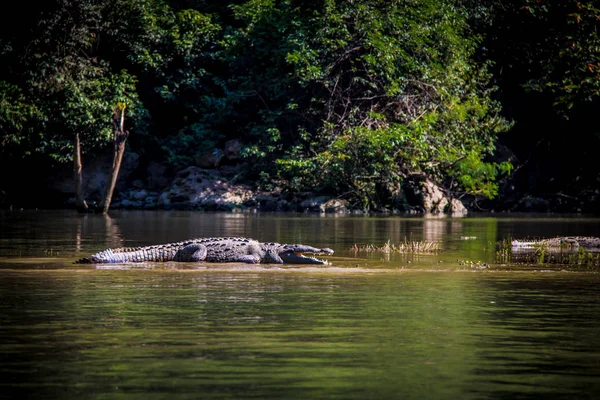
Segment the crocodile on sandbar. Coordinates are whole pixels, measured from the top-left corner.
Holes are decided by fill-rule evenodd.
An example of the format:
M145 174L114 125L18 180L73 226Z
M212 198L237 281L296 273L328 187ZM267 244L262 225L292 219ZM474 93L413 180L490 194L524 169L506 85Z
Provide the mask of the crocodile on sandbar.
M593 251L600 251L600 237L572 236L565 237L559 237L546 239L532 240L514 240L510 243L513 251L529 251L538 249L562 251L577 251L581 248Z
M327 248L317 248L301 244L282 244L269 242L263 243L250 238L232 237L217 237L215 238L198 238L181 242L129 248L108 249L79 260L75 263L84 264L125 263L132 262L164 262L169 261L192 262L212 262L216 263L239 262L256 264L261 263L292 264L326 264L327 262L313 257L305 256L301 253L316 253L332 254L334 250Z

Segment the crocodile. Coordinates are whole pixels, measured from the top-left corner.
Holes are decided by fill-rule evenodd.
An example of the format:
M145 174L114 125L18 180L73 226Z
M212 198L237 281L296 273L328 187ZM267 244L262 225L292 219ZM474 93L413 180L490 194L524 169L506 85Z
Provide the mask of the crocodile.
M565 237L559 237L546 239L532 240L514 240L510 243L513 251L530 251L539 249L561 251L577 251L581 248L590 251L600 251L600 237L572 236Z
M239 262L255 264L262 263L289 264L327 264L327 262L313 257L303 255L302 253L316 253L332 254L334 250L327 248L318 248L301 244L282 244L270 242L264 243L249 238L235 237L213 237L209 238L197 238L175 243L162 244L140 247L109 249L104 250L85 258L79 259L76 263L83 264L127 263L132 262L165 262L169 261L192 262L212 262L216 263Z

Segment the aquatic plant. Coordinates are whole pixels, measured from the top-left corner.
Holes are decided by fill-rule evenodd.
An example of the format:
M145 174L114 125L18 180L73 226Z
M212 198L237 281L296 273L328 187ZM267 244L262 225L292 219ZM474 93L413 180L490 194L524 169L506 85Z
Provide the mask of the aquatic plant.
M486 269L490 268L490 264L481 261L477 261L465 260L458 259L457 261L459 266L467 266L474 269Z
M60 252L51 248L49 249L45 249L45 256L48 257L58 257L60 253L58 253Z
M361 246L355 244L350 248L355 252L379 252L387 254L396 253L408 253L419 254L436 253L441 250L441 243L432 241L410 241L405 238L404 241L398 244L394 244L389 240L381 246L379 246L372 244Z
M512 240L510 238L506 238L501 240L496 243L496 259L501 261L499 262L504 262L509 259L512 253L512 248L511 244Z

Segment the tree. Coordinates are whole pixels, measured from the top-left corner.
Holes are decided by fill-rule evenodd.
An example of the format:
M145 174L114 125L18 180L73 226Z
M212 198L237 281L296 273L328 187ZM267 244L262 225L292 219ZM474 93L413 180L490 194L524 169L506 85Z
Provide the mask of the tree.
M600 77L596 66L600 61L600 43L597 30L599 17L597 1L577 1L513 0L490 2L488 20L477 28L485 37L479 56L492 60L494 78L501 90L499 94L505 114L516 121L515 128L502 137L502 144L510 148L518 160L517 173L512 177L514 207L519 207L518 200L514 196L519 194L544 199L551 209L558 211L598 210L597 182L599 170L596 155L600 140L595 113L598 108ZM505 202L498 207L507 207Z
M600 34L598 30L598 21L600 21L600 8L596 1L580 1L572 0L560 2L540 1L533 1L527 0L523 9L530 13L530 17L537 20L546 27L547 34L540 38L535 45L539 47L537 62L542 66L539 76L532 78L529 82L530 89L549 92L555 97L555 105L561 109L563 113L581 103L596 101L600 93Z
M510 126L501 116L498 103L493 100L486 64L475 62L474 53L479 39L470 33L465 10L460 4L446 1L392 2L373 0L357 2L311 2L251 0L232 8L242 27L226 31L226 53L230 63L229 102L234 108L248 143L246 153L265 171L270 161L278 165L278 176L286 180L288 186L300 190L319 188L347 197L366 208L375 208L390 200L390 195L410 173L423 172L453 190L493 197L497 193L496 174L511 169L508 164L485 163L484 158L493 152L496 135Z
M464 0L447 1L437 0L392 2L380 0L349 1L243 0L224 5L217 1L51 0L34 14L23 7L17 29L0 34L0 71L7 85L0 89L5 99L18 99L0 122L10 129L10 142L73 164L81 193L81 152L90 152L112 141L115 147L113 171L101 205L107 210L128 131L139 129L141 118L148 113L153 119L154 143L161 144L173 166L183 167L232 138L245 142L244 157L251 162L250 178L279 183L292 192L314 190L349 198L357 207L374 208L390 206L404 181L413 173L426 174L454 194L496 195L496 176L511 169L509 165L486 162L494 150L496 137L510 125L501 117L485 62L477 61L475 51L481 40L468 26L475 14ZM80 192L78 206L85 209L83 196Z
M15 68L11 71L13 80L21 85L4 92L17 97L19 108L32 107L37 113L35 119L30 118L31 112L20 112L18 118L8 118L14 127L19 127L18 133L12 134L12 143L28 141L28 146L59 161L73 160L76 200L78 211L85 211L89 208L83 196L82 149L90 150L105 143L112 138L115 146L115 157L108 186L99 207L107 213L124 149L126 134L124 128L125 112L134 117L142 115L143 109L139 103L135 86L136 79L125 70L115 71L108 58L103 58L100 49L101 38L107 35L107 25L103 14L112 6L110 1L103 2L57 0L48 4L27 26L33 33L24 37L15 34L9 39L3 57L11 59L22 73ZM121 122L113 126L113 115L117 111ZM26 123L29 129L22 129Z
M5 81L0 81L0 131L3 134L0 146L5 149L19 145L25 136L23 133L29 120L38 114L38 110L34 104L30 104L19 87Z

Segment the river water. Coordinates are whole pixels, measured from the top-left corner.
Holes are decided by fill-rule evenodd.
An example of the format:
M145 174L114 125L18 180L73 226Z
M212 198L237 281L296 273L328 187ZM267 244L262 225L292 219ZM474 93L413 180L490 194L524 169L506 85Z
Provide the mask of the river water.
M600 273L595 265L515 264L497 259L496 242L508 238L531 238L564 235L600 235L600 218L487 215L456 218L344 216L340 217L309 214L251 214L180 212L113 212L110 217L77 214L70 211L2 211L0 215L0 398L219 399L571 399L598 399L600 395ZM75 260L106 248L155 244L204 236L248 236L262 241L293 242L334 249L327 266L159 263L99 266L74 264ZM419 255L361 251L362 246L400 243L405 240L440 242L441 249L437 254Z

